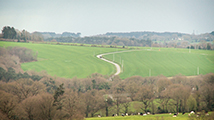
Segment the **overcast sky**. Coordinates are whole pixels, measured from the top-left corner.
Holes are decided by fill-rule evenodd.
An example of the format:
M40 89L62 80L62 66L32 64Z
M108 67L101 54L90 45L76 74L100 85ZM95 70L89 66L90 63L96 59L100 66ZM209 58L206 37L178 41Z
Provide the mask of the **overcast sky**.
M1 29L5 26L12 26L20 30L24 29L30 32L38 31L45 32L52 32L61 33L66 31L69 32L75 32L73 33L81 32L82 36L86 36L100 34L104 34L107 32L124 32L141 31L172 32L193 33L193 30L198 33L203 33L210 32L214 30L214 0L34 0L0 0L0 25Z

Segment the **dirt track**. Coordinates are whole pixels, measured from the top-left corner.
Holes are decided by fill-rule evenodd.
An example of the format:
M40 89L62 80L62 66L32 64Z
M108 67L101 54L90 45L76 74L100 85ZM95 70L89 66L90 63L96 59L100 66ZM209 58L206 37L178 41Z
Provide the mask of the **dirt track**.
M111 61L107 60L103 58L102 57L101 59L102 55L106 55L105 54L104 54L97 55L98 58L105 61L110 63L114 65L115 65L117 72L113 75L119 75L121 71L121 69L119 65L118 64Z
M129 52L134 51L140 51L138 50L127 50L125 51L120 51L108 53L101 54L97 55L97 59L98 58L105 61L110 63L114 65L115 65L116 69L116 74L115 72L114 77L115 75L119 75L121 73L121 69L119 65L116 63L103 58L103 55L105 55L117 53Z

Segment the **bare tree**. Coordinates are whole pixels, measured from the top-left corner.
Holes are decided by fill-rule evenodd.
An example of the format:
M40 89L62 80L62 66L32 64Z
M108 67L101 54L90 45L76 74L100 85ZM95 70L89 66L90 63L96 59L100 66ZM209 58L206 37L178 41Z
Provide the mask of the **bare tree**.
M128 84L127 84L125 88L125 90L128 94L129 92L129 95L132 101L134 101L134 99L136 94L139 89L138 84L133 82L132 82Z
M40 94L37 99L38 101L38 111L40 111L40 116L39 116L40 118L38 119L43 119L50 120L54 119L57 111L56 108L56 106L53 106L54 100L53 96L47 93L42 93L44 94Z
M202 95L201 93L202 97L201 95L203 101L206 103L206 106L208 110L212 110L212 105L214 102L214 85L210 84L205 84L201 89Z
M92 118L94 115L99 109L104 108L105 104L104 101L105 103L103 95L98 92L98 90L92 90L90 91L89 91L83 94L82 99L84 99L85 107L85 113L87 118L88 116L88 114L91 113Z
M18 118L31 120L40 119L37 117L41 115L40 114L38 107L38 96L31 96L33 97L29 97L22 101L16 108L16 114L20 117Z
M162 91L161 92L159 96L159 101L158 102L162 107L163 112L168 112L168 104L171 98L170 95L170 91L169 91L166 89Z
M166 90L168 86L172 84L171 80L170 80L166 78L162 78L158 80L157 83L157 91L160 93L165 90Z
M124 113L128 113L129 112L129 108L131 104L130 101L131 103L131 99L127 97L123 97L122 102L122 106L123 106L125 110L124 109Z
M141 109L145 111L147 114L147 109L149 106L151 102L153 97L154 97L153 87L151 86L144 86L146 85L142 86L141 88L136 95L136 100L137 100L143 103L143 107Z
M190 93L190 90L192 90L188 87L184 86L181 84L172 84L171 86L170 84L168 91L171 93L169 94L171 98L175 101L174 105L176 106L176 110L177 112L181 112L185 111L186 107L186 102L189 97Z
M119 115L121 107L121 103L123 102L123 98L124 100L127 96L128 95L123 93L125 93L125 83L123 82L121 82L119 83L112 87L114 88L111 89L115 90L113 92L113 98L114 102L116 105L116 113Z
M14 110L18 102L17 101L17 97L12 95L13 94L7 93L4 91L0 90L0 97L1 95L0 100L0 111L2 115L3 113L3 117L8 118L6 119L10 119L15 115Z
M106 112L106 116L109 116L109 106L112 106L113 105L113 101L112 98L111 98L107 95L105 99L105 104Z
M83 105L85 105L81 102L83 102L82 99L80 99L77 92L69 91L71 90L66 90L65 94L65 98L63 104L63 112L65 112L66 116L66 118L71 119L69 120L75 119L79 119L77 120L83 119L84 115L83 116L84 112Z
M18 97L18 101L20 102L25 99L31 96L36 95L39 93L44 91L45 89L45 87L42 83L38 82L34 82L33 80L25 78L22 78L18 80L7 84L3 87L4 91L5 91L12 94L17 96Z

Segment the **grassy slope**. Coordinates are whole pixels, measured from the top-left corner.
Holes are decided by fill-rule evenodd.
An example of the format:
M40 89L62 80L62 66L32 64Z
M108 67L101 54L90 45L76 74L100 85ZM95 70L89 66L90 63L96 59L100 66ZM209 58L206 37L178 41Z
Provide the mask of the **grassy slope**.
M190 54L188 49L161 48L159 52L159 48L155 48L151 51L147 51L144 47L144 50L140 51L136 51L123 53L119 53L115 54L115 61L120 64L120 57L124 62L124 72L120 74L121 78L126 78L135 75L145 76L149 76L149 69L151 69L151 75L156 76L162 74L166 76L173 76L179 74L188 75L188 76L197 74L197 67L201 68L200 69L200 74L205 74L210 72L214 72L214 51L200 50L191 50ZM19 46L26 47L38 52L38 62L24 63L22 64L22 68L24 71L33 69L37 71L45 70L51 75L56 75L61 77L70 78L77 76L78 78L82 78L86 77L91 74L97 72L103 74L114 74L115 70L114 66L110 64L100 60L94 57L94 53L96 54L117 51L117 49L111 48L102 48L90 47L72 46L58 45L38 44L26 43L4 42L0 42L0 46ZM109 59L113 59L113 55L106 55L105 57Z
M202 50L191 50L190 54L188 49L163 48L159 51L159 48L153 48L152 51L145 50L145 49L141 51L136 51L123 53L119 53L115 54L115 61L120 64L120 58L125 61L124 62L124 72L120 74L121 78L125 78L137 75L145 77L145 76L149 76L149 69L151 69L151 76L157 76L163 74L161 75L168 76L173 76L179 74L188 75L186 76L196 75L197 73L197 67L201 68L200 69L200 74L204 74L212 72L214 72L214 51ZM112 60L113 59L113 55L106 55L105 57L108 59Z
M72 46L58 45L40 44L26 43L4 42L0 42L0 46L17 46L26 47L38 52L38 61L36 62L24 63L21 65L23 70L34 70L39 71L46 70L50 75L54 75L67 78L71 78L76 76L79 78L85 78L93 73L100 73L105 75L109 75L114 73L115 71L115 67L111 64L98 59L98 58L94 57L94 54L98 54L101 52L103 53L117 51L117 49L111 48L102 48L90 47Z

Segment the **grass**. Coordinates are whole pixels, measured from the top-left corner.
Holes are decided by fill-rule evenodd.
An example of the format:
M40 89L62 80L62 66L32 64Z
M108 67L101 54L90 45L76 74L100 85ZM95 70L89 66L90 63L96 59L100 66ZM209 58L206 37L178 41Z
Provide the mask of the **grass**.
M34 62L24 63L21 64L21 66L24 71L29 70L43 71L43 70L47 71L47 73L53 76L55 75L58 76L66 78L72 78L76 76L78 78L85 78L93 73L99 73L104 75L108 75L112 74L116 71L114 65L110 64L98 59L95 55L100 53L104 53L122 50L121 49L111 48L105 48L89 47L61 45L38 44L28 43L5 42L0 42L0 46L17 46L29 48L36 52L38 52L38 61Z
M128 116L122 117L123 116L108 117L102 117L100 118L96 117L90 118L86 118L86 120L188 120L188 114L184 114L184 115L179 114L178 116L174 118L173 116L172 118L173 114L169 115L171 114L156 114L154 115L141 116L139 115Z
M160 48L152 48L152 50L147 50L151 48L142 48L138 51L126 52L114 54L115 58L115 62L121 64L122 59L124 62L124 71L119 75L122 79L136 75L147 77L151 72L151 76L157 76L161 74L168 77L177 75L178 74L186 75L188 76L197 75L197 69L199 66L199 74L206 74L214 71L214 51L202 50L191 50L190 54L188 49L164 48L158 49ZM104 62L95 57L96 54L105 53L122 50L123 49L113 48L90 47L82 46L58 45L43 44L27 43L5 42L0 42L0 46L17 46L26 47L38 52L38 61L34 62L26 63L22 63L21 66L24 71L29 70L33 70L40 71L45 70L49 74L53 76L55 75L60 77L69 78L77 77L80 78L85 78L93 73L99 73L105 75L109 75L115 73L115 68L112 64ZM105 58L112 60L114 55L110 54L105 56Z
M107 117L102 117L100 118L96 117L90 118L86 118L86 120L203 120L207 118L209 118L209 120L213 119L213 114L212 116L210 115L214 113L213 112L209 112L210 116L208 116L196 117L195 115L191 115L191 117L188 116L189 113L187 113L183 115L180 113L176 116L178 117L173 117L173 114L165 113L167 114L162 114L148 115L144 116L138 115L134 115L122 117L123 116Z
M151 76L154 76L163 75L168 77L173 76L180 74L184 75L189 76L197 75L197 67L199 67L199 74L206 74L212 72L214 72L214 51L202 50L191 50L190 54L188 49L165 48L161 48L159 52L159 48L152 48L152 50L146 50L144 49L140 51L125 52L121 53L116 53L114 56L115 58L115 62L119 63L120 64L123 59L124 63L124 72L120 74L120 77L124 79L125 78L130 77L136 75L142 76L144 77L149 76L149 72L151 69ZM108 55L103 56L108 59L113 60L113 55L110 54Z

